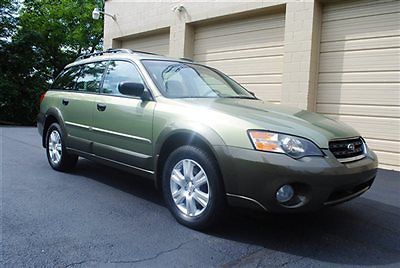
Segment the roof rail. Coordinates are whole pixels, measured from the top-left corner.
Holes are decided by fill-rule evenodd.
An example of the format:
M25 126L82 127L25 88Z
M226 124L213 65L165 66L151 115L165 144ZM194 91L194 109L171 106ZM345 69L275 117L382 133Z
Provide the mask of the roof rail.
M132 51L130 49L118 48L110 48L105 51L103 52L106 53L130 53L131 55Z
M155 55L161 56L161 54L159 54L151 52L148 52L137 50L128 49L131 51L132 51L132 53L144 54Z
M148 52L143 51L135 50L120 48L110 48L106 50L98 52L91 53L87 53L83 54L76 58L75 62L76 61L92 57L96 56L100 56L105 54L108 53L127 53L131 54L136 53L140 54L159 55L159 54Z
M77 58L75 61L76 61L92 57L97 56L104 55L102 54L109 53L132 53L132 51L128 49L115 49L111 48L104 51L102 51L91 53L86 53L79 56Z
M193 62L195 61L189 58L182 57L178 59L191 62Z

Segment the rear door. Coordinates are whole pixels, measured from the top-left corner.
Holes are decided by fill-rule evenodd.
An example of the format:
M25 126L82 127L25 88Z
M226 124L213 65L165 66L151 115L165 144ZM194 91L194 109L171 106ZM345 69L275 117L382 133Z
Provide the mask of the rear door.
M93 122L93 115L94 99L99 90L105 68L105 63L97 62L71 68L64 80L63 91L59 100L60 104L59 104L65 124L68 136L67 139L67 146L73 149L85 152L91 152L91 134L90 129Z
M98 156L113 160L136 168L140 170L152 171L152 130L153 112L155 105L155 101L143 101L137 97L125 96L119 93L117 85L121 82L128 82L145 83L138 69L133 63L126 61L110 61L105 75L101 94L97 96L93 117L93 152Z

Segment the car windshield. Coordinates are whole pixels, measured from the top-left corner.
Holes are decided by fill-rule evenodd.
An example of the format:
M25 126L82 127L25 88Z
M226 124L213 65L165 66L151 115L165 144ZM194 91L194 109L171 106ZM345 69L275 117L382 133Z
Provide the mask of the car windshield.
M142 62L155 83L163 95L169 98L235 98L256 99L253 95L236 82L227 76L215 70L201 65L175 61L155 60L143 60Z

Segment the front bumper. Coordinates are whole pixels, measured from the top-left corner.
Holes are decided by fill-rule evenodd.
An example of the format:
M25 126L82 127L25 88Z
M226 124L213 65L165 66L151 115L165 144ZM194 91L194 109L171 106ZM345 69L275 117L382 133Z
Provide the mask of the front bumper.
M364 159L348 163L340 163L329 150L323 150L327 157L306 157L296 160L283 154L269 153L254 150L232 147L228 148L230 159L225 161L231 162L227 165L231 170L222 172L225 174L230 174L228 178L224 178L225 187L229 203L234 206L262 209L272 212L284 212L309 211L316 210L324 206L337 204L351 199L367 191L375 178L378 164L376 155L368 149ZM276 200L276 191L284 184L289 184L293 186L296 193L302 201L297 204L283 205Z

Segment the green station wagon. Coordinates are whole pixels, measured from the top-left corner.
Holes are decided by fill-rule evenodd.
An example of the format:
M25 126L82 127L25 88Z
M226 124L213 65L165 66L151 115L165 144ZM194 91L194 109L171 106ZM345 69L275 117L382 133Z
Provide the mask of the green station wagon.
M152 180L162 192L167 206L179 222L191 228L202 229L216 223L223 215L227 205L271 212L297 212L315 210L325 206L337 204L361 195L371 187L377 171L377 158L357 131L347 125L315 113L262 101L229 77L215 69L183 59L173 59L148 53L123 49L111 49L106 51L82 56L65 68L42 98L38 120L38 128L51 168L64 172L76 165L79 156L129 171Z

